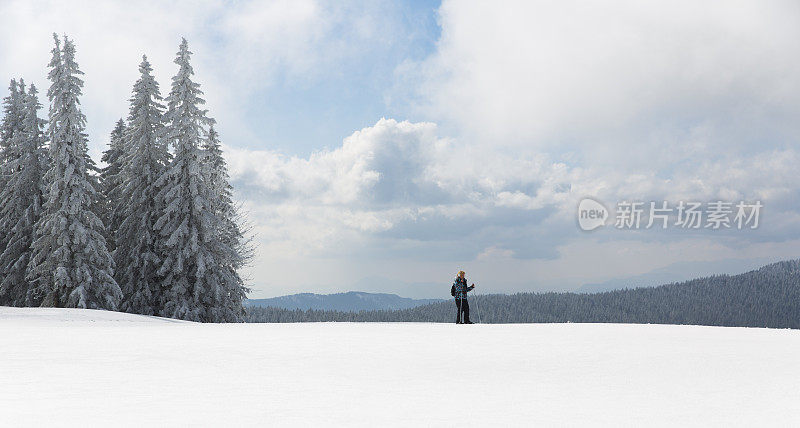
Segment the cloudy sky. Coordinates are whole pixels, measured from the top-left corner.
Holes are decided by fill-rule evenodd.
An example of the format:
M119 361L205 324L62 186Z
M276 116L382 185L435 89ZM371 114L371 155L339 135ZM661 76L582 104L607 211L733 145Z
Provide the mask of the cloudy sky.
M800 255L800 187L796 172L800 156L800 5L792 1L504 1L209 1L131 1L107 2L0 0L0 80L22 77L44 89L53 31L73 37L86 82L82 105L88 120L91 154L98 160L115 121L127 114L127 102L142 54L147 54L165 93L176 68L172 61L181 37L186 37L194 54L194 67L225 145L236 196L247 212L258 244L257 257L247 273L256 298L300 292L377 291L416 297L445 297L453 274L463 268L483 292L574 290L584 284L656 273L680 277L689 265L728 270ZM765 204L756 230L615 229L579 230L576 220L577 202L588 195L613 208L620 201L760 201Z

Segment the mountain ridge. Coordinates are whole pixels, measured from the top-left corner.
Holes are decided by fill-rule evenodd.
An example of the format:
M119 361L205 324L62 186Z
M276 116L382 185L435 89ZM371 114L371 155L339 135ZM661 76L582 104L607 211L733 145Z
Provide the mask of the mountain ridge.
M330 310L352 312L378 310L396 310L407 309L428 304L441 302L443 299L419 299L407 298L388 293L373 293L357 291L327 294L307 293L301 293L262 299L249 299L245 301L245 306L256 307L272 307L291 310L299 309L304 310Z

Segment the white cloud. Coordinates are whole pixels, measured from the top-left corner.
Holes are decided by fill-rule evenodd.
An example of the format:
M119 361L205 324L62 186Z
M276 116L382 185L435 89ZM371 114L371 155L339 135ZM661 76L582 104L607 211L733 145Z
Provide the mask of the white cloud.
M795 46L800 37L800 9L796 2L720 1L685 1L657 2L615 1L592 4L571 1L553 2L520 0L499 5L481 1L444 1L439 13L443 32L436 53L422 62L406 67L402 91L411 91L411 103L423 116L468 139L522 150L534 149L574 158L587 166L603 163L633 167L665 168L684 160L730 152L752 152L757 144L775 147L800 137L798 121L786 119L800 115L800 54Z
M373 126L354 132L336 149L319 151L306 158L282 155L273 151L254 151L230 147L226 151L232 179L241 197L248 200L250 213L256 218L262 242L262 252L273 256L286 253L323 256L365 245L385 233L406 233L396 231L411 228L407 235L395 238L422 242L439 233L437 223L444 222L454 224L479 221L476 229L458 234L480 233L496 206L503 206L508 189L526 188L537 196L537 204L524 209L541 209L561 202L568 188L568 174L563 165L547 165L544 159L516 159L489 154L461 153L456 142L438 136L436 125L429 123L398 122L392 119L382 119ZM420 257L425 257L425 244L419 244ZM383 250L391 251L392 244Z
M373 126L355 132L334 149L316 152L306 159L272 152L228 148L227 153L233 181L241 196L247 199L261 239L260 258L264 275L287 278L295 276L271 262L289 256L311 260L327 259L363 261L349 275L354 283L363 275L376 275L372 265L385 258L417 270L446 262L467 264L481 272L494 269L501 292L523 286L514 278L532 271L540 279L527 284L542 289L576 286L593 278L617 276L625 272L638 273L647 267L657 269L687 259L731 257L745 245L754 256L760 251L776 253L796 245L798 218L792 205L787 205L800 189L791 178L799 157L796 151L769 151L746 160L719 159L700 162L697 169L676 167L675 177L666 180L650 174L633 174L596 168L579 168L552 161L543 155L514 157L440 137L436 125L382 119ZM761 200L769 210L769 220L757 234L724 235L701 231L699 235L613 232L589 236L579 233L574 223L574 211L579 199L589 194L611 204L624 199L659 200ZM570 270L564 266L594 252L613 251L609 257L624 257L635 247L639 265L635 270L629 259L618 265L584 261L586 268ZM757 241L772 242L788 240L794 243L756 246ZM647 254L652 260L642 261L640 255ZM576 253L568 253L570 248L583 248Z
M229 79L228 83L245 86L250 89L271 83L279 75L290 80L338 72L344 61L356 59L381 45L391 46L398 42L392 37L403 32L391 15L395 10L390 2L331 2L314 0L270 1L261 0L226 4L213 28L218 30L223 45L222 54Z

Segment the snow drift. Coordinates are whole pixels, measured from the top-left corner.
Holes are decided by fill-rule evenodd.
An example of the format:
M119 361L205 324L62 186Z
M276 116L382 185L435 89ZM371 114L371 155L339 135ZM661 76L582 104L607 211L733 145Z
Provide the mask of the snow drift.
M102 311L57 309L0 308L0 376L4 381L0 393L0 425L249 426L291 425L330 426L443 426L620 425L750 425L792 425L800 409L800 365L800 331L759 329L656 325L585 324L454 325L414 323L200 324Z

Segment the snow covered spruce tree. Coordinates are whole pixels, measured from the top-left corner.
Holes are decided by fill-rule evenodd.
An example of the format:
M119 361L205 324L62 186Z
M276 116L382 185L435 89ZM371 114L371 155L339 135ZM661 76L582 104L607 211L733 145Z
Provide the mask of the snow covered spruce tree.
M120 206L120 199L119 192L122 179L120 174L123 150L123 145L122 141L125 128L124 120L120 118L110 136L110 140L109 149L103 152L101 160L106 163L106 167L102 168L99 175L100 193L99 210L101 219L106 227L108 234L106 237L109 251L113 251L115 247L114 235L114 231L118 228L121 216L118 210Z
M233 188L229 183L229 176L227 170L227 165L224 159L218 134L213 125L209 129L208 135L203 144L204 155L203 160L203 170L205 179L212 190L212 198L210 202L211 209L219 219L220 236L230 249L237 250L230 254L230 262L238 269L247 260L243 255L247 250L238 250L243 245L246 245L239 223L239 216L233 201Z
M127 128L124 134L124 155L120 157L121 171L120 199L125 202L119 205L118 212L122 220L115 232L116 249L113 253L117 268L116 279L124 294L121 310L148 315L158 315L164 304L161 294L160 280L157 274L161 262L159 252L163 245L154 225L163 212L162 198L153 197L160 192L156 182L163 174L170 158L164 137L163 112L164 108L158 85L151 73L152 69L145 56L139 67L141 76L134 85Z
M245 239L240 223L241 217L233 202L232 187L229 182L229 177L226 164L222 152L218 134L212 125L204 142L203 147L204 151L203 168L204 178L212 190L212 196L209 202L210 209L216 217L217 224L216 239L218 259L216 269L212 274L216 276L214 286L218 288L212 292L216 300L212 307L216 317L223 317L228 313L241 312L241 302L245 297L246 288L237 270L243 267L250 258L251 251L249 240Z
M15 134L23 131L24 110L25 98L25 84L21 79L19 83L14 79L12 79L9 86L9 95L3 99L3 110L4 114L2 122L0 125L0 165L6 165L13 156L12 152L14 150L12 142ZM7 171L3 169L0 184L5 183L1 180L7 178Z
M16 157L15 153L18 144L15 139L22 133L23 129L24 103L25 89L22 81L18 84L16 80L12 79L9 88L9 95L3 99L3 110L4 114L2 122L0 125L0 189L4 189L11 175L10 164L12 160ZM8 244L8 237L9 231L0 228L0 252L1 254ZM0 305L3 301L1 295L0 297Z
M14 157L7 163L8 179L5 186L0 191L0 230L4 231L7 243L0 255L0 305L25 306L28 286L25 276L31 256L31 247L34 225L41 217L43 200L43 176L48 167L48 157L44 145L46 141L42 130L45 122L37 114L40 107L36 87L32 84L25 96L22 124L22 131L17 131L11 141L13 147Z
M0 125L0 149L2 151L4 161L6 156L9 152L7 150L15 133L21 131L23 127L25 96L25 82L21 79L19 83L15 79L11 79L9 86L9 95L3 99L3 119Z
M178 73L172 80L172 88L167 99L168 109L166 114L167 137L174 146L174 157L157 184L161 189L158 196L164 204L165 212L156 223L156 228L165 240L159 273L163 278L166 299L161 314L170 317L207 322L224 322L241 321L243 314L242 300L246 291L240 281L230 281L226 266L233 251L222 236L223 222L214 210L215 191L203 172L203 152L200 146L205 134L204 127L212 125L212 121L200 107L205 102L198 84L192 80L193 70L189 62L191 54L187 41L183 38L175 62L179 67Z
M97 199L97 191L87 170L88 151L85 130L85 117L79 109L79 97L82 92L81 72L74 58L75 50L73 42L65 37L62 50L56 34L49 76L51 86L48 92L50 103L48 132L50 143L51 166L45 175L45 181L48 185L43 215L34 228L33 256L27 274L30 284L27 297L29 305L65 307L116 309L122 296L119 287L113 278L113 260L106 247L103 224L92 205Z

